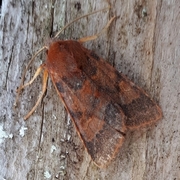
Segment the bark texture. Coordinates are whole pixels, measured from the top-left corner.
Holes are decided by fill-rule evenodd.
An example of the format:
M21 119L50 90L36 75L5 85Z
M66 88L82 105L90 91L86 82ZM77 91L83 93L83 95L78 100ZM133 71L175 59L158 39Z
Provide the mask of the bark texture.
M152 127L128 133L124 144L115 160L105 169L100 169L93 164L75 130L72 123L54 89L49 79L47 93L41 104L27 122L22 118L33 107L41 90L41 76L37 79L35 83L25 89L20 97L20 102L17 108L12 108L15 101L16 90L19 85L23 70L34 53L44 45L48 45L55 33L67 23L80 16L108 6L107 2L103 0L82 0L78 1L72 0L53 0L48 2L28 0L3 0L0 24L0 40L1 44L0 51L0 155L0 179L15 180L35 179L94 180L115 180L119 179L128 180L141 180L180 179L180 79L180 57L180 22L180 0L174 0L155 1L139 0L130 1L110 0L111 8L109 12L102 12L82 19L76 22L61 35L60 39L76 39L95 34L101 30L112 16L118 16L107 32L103 33L98 39L92 42L88 42L85 46L92 50L115 66L117 70L123 73L138 85L143 88L160 104L164 116L162 120ZM26 77L26 82L32 77L37 68L46 58L44 53L39 56L29 70Z

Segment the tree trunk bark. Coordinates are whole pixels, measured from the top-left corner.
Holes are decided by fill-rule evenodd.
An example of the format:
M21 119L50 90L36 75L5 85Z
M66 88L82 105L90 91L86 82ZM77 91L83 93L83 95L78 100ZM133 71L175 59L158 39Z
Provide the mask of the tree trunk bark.
M2 5L0 41L1 41L0 62L0 135L0 179L10 179L23 180L38 179L96 180L116 179L131 180L141 180L180 179L180 79L180 58L180 22L180 0L168 1L145 1L141 0L129 1L109 0L112 8L108 11L104 11L79 20L69 27L59 38L64 39L77 39L98 33L106 24L111 17L116 15L116 19L110 26L108 31L104 33L96 40L85 44L87 48L94 50L97 54L105 59L138 85L147 91L161 106L164 118L155 125L149 128L127 133L125 141L114 161L105 169L100 169L94 165L77 134L75 129L49 78L47 92L41 104L33 115L25 122L22 117L27 114L36 102L42 86L41 76L30 86L25 89L19 98L18 108L13 108L16 95L16 90L20 83L23 71L34 53L44 45L48 45L55 33L69 22L80 16L108 6L108 2L101 0L78 0L59 1L53 0L48 2L28 0L4 0ZM28 71L26 77L26 82L30 80L36 70L46 59L45 52L37 57L35 62Z

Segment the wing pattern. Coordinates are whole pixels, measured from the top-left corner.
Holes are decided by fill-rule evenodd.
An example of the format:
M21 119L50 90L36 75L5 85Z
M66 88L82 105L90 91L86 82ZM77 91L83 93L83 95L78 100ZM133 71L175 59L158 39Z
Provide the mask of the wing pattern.
M120 73L114 68L94 53L85 48L79 43L75 41L57 41L50 46L48 53L48 57L46 65L55 87L73 121L78 133L91 157L96 164L101 167L106 166L116 154L122 145L127 128L132 129L154 122L161 118L162 114L160 109L152 99L142 90Z

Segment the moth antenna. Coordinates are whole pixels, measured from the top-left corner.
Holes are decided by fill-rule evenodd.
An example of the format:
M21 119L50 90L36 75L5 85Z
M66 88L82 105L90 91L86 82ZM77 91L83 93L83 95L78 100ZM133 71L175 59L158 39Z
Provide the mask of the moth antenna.
M78 42L83 43L88 41L95 40L97 37L98 39L98 36L108 29L113 20L117 17L115 16L113 17L112 17L104 28L98 33L92 36L90 36L84 37L78 40Z
M62 31L63 31L69 26L80 19L81 19L90 15L94 15L93 14L109 9L108 10L110 9L110 4L108 7L95 11L91 13L89 13L85 15L79 17L75 19L66 25L58 32L57 33L54 37L55 38L57 38Z
M18 106L17 105L17 104L21 90L25 87L23 86L26 73L29 68L29 67L33 62L38 54L44 50L45 49L49 49L47 48L49 47L45 46L43 47L37 51L33 57L32 57L24 71L22 77L20 85L17 90L16 101L15 99L14 107Z
M28 64L25 70L24 70L20 85L18 89L17 90L17 94L16 99L14 105L16 108L18 100L21 90L25 87L23 86L26 73L29 68L29 67L35 59L35 58L39 53L45 49L49 49L47 48L49 47L45 46L43 47L39 50L37 51ZM54 38L57 38L62 31L63 31L69 26L80 19L81 19L90 15L96 14L97 13L108 9L109 11L110 7L110 4L108 7L95 11L91 13L89 13L85 15L79 17L75 19L66 25L56 34ZM99 33L97 34L100 34L103 30Z

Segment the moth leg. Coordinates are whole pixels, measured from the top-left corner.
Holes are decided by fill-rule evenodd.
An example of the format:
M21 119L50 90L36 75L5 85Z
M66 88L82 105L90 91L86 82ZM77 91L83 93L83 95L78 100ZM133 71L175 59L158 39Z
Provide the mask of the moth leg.
M23 85L26 73L29 67L33 62L38 54L44 50L45 49L49 49L47 48L49 47L45 46L43 47L39 50L37 51L28 64L26 68L23 73L21 81L20 86L17 90L16 101L15 99L14 107L18 106L17 105L18 99L21 91L24 87L24 85ZM41 66L43 66L42 64Z
M20 93L22 90L23 89L27 86L33 83L34 79L35 80L42 70L44 66L44 64L42 64L37 70L34 75L33 77L29 82L24 85L23 86L24 79L24 75L23 77L23 81L22 79L21 83L16 92L17 92L16 99L14 105L15 108L17 105L18 100L20 95ZM25 73L24 74L25 76Z
M36 103L32 109L24 118L24 120L26 120L30 117L37 107L41 101L46 91L47 85L48 75L48 71L46 70L44 70L43 77L43 79L42 92L41 92L39 97ZM31 81L24 86L26 86L32 83L34 81L31 82ZM36 78L37 77L36 73L33 78L31 79L34 80L34 77ZM38 70L35 72L40 72Z
M23 85L18 88L18 91L20 91L26 87L27 86L31 85L34 81L39 75L43 69L44 68L44 64L42 64L36 71L32 79L27 83Z
M117 17L115 16L113 17L112 17L104 28L98 33L92 36L90 36L84 37L78 40L78 42L83 43L89 41L96 40L94 39L99 38L97 37L101 35L99 34L101 34L108 29L113 20Z

